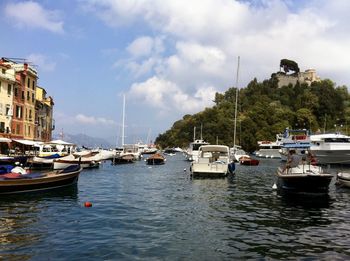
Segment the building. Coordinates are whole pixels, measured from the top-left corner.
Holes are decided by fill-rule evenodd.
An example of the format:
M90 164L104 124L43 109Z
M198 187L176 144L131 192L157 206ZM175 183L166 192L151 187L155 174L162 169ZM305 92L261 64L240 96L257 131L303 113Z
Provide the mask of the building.
M278 87L287 86L292 83L293 87L297 82L301 83L305 83L309 85L310 86L312 82L316 82L321 80L319 76L317 74L315 69L309 69L304 72L300 72L291 74L287 74L282 72L279 72L275 74L273 74L273 77L277 77L275 78L278 79Z
M0 133L0 137L6 137L14 139L19 139L45 141L50 141L53 122L53 101L52 97L46 97L46 91L42 88L37 86L38 74L35 68L24 61L19 62L6 58L1 58L0 63L1 72L0 76L1 86L0 93L1 97L0 108L0 128L4 125L4 133Z
M37 86L36 91L35 117L35 139L46 142L52 140L52 130L54 130L53 109L54 102L51 96L47 97L47 93L46 93L45 89L41 88L42 87Z
M11 132L11 126L13 106L13 92L16 80L15 77L15 72L13 68L2 60L0 60L0 135L4 137L8 136Z

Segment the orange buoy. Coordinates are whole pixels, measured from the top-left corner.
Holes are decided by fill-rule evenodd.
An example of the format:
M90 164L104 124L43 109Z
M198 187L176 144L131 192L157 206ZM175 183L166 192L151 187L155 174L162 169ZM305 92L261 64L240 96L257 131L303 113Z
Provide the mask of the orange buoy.
M87 207L92 207L92 203L87 201L87 202L84 203L84 206Z

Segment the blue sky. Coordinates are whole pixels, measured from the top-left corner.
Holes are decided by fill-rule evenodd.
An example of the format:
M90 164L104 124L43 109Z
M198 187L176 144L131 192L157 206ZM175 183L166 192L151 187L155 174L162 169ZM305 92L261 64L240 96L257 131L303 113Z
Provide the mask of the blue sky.
M234 85L237 62L237 56L241 56L239 87L243 87L255 77L260 81L269 78L272 73L278 71L280 59L285 58L297 61L301 70L315 68L321 78L330 78L340 85L349 86L350 50L350 25L347 12L350 8L350 1L343 0L319 1L262 0L258 1L212 0L173 1L157 0L108 0L12 1L2 0L0 4L0 28L1 32L0 57L24 58L37 66L40 84L55 100L54 114L57 131L74 134L83 133L91 136L104 138L116 143L121 133L122 111L122 94L126 95L126 142L145 141L149 133L152 139L172 126L173 122L182 118L186 114L192 114L211 106L215 92L223 92Z

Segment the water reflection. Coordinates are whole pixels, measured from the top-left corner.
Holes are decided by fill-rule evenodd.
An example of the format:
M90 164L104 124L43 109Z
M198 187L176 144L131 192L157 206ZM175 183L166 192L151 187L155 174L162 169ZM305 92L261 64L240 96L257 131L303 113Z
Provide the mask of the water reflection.
M52 202L57 202L57 204L71 204L72 201L76 201L78 190L76 185L75 185L64 188L41 192L17 194L3 196L0 200L0 258L15 260L27 260L31 258L31 254L18 254L17 251L22 248L29 248L39 242L45 232L45 229L42 225L42 221L47 214L47 209Z

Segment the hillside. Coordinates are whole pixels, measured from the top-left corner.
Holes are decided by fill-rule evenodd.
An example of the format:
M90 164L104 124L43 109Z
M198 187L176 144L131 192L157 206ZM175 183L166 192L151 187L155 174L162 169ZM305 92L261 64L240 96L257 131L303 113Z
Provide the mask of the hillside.
M246 87L239 89L238 100L238 106L236 144L240 144L246 150L252 152L257 148L257 140L274 140L277 133L282 133L286 127L295 128L307 128L312 132L338 130L347 131L347 124L350 120L350 101L347 86L340 86L336 87L334 82L328 79L313 83L309 86L305 83L278 87L278 81L274 77L259 83L255 78ZM193 141L193 130L195 126L198 130L203 124L203 138L214 145L218 139L219 144L233 146L235 101L236 88L231 87L224 93L216 93L214 106L192 115L184 115L182 119L175 122L171 128L157 137L155 143L164 148L176 146L187 147L189 142Z

